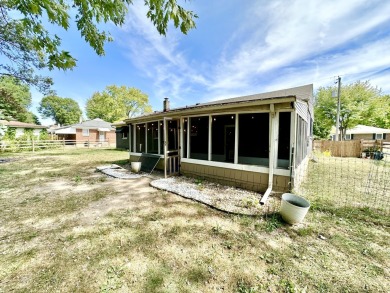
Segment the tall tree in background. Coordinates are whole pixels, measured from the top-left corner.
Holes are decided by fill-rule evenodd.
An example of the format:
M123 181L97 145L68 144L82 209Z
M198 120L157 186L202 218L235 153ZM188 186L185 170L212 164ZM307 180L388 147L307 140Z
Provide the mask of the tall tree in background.
M372 125L377 127L390 129L390 95L385 95L378 98L373 101L373 105L375 109L374 114L366 119L365 123L368 125Z
M354 127L358 124L363 124L371 126L379 126L381 118L378 116L386 114L379 114L378 108L383 107L389 107L381 104L384 98L381 95L381 90L378 88L371 85L369 81L356 81L358 82L342 86L340 100L341 100L340 115L340 132L343 138L346 130ZM317 92L315 98L315 112L314 135L320 138L326 138L329 136L332 126L336 126L337 108L337 98L332 97L332 92L337 91L337 87L321 87Z
M31 112L29 110L32 101L29 87L21 83L16 78L7 76L2 76L0 79L0 109L6 119L10 120L14 119L23 122L40 124L39 123L38 117Z
M41 101L38 110L38 112L42 114L43 118L49 118L53 119L57 123L63 125L67 125L77 123L80 119L82 115L82 112L77 102L70 98L64 98L52 95L44 97Z
M109 33L98 28L99 23L112 23L117 26L121 26L124 22L128 9L128 5L132 5L133 0L111 0L107 1L85 0L80 1L46 0L27 0L23 1L9 0L0 0L0 55L5 61L0 64L0 75L13 76L27 84L36 86L41 91L47 94L49 88L52 84L52 79L38 75L36 71L46 67L50 70L55 68L65 70L73 68L76 64L76 60L68 51L61 49L61 38L55 34L51 34L47 28L50 25L68 30L73 19L78 30L87 43L93 48L98 55L104 55L104 44L112 39ZM172 20L175 27L180 27L181 32L186 33L195 26L194 20L197 16L192 11L188 11L178 5L176 0L143 0L148 9L147 15L156 27L159 33L165 35L167 31L169 21Z
M88 118L92 119L99 118L109 122L114 122L128 117L132 117L146 113L152 110L148 100L148 96L139 89L122 86L110 85L102 92L95 92L91 98L87 100L86 107L86 111Z

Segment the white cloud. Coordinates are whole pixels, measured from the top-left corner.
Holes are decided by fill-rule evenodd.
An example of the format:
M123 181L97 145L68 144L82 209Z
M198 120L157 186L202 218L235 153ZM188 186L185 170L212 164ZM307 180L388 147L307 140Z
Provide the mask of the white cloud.
M167 96L172 98L172 106L189 104L188 98L196 93L199 99L194 102L242 95L311 83L316 86L325 85L333 82L332 76L341 74L346 82L364 78L363 72L376 72L390 66L390 56L387 52L390 44L390 38L379 39L376 29L390 22L390 1L298 1L273 1L266 5L260 5L258 1L253 1L251 9L247 9L229 39L219 45L220 53L217 59L205 61L205 56L190 56L188 52L180 51L180 42L184 36L172 29L167 37L161 37L146 16L146 11L142 3L131 6L130 16L124 30L126 35L121 37L121 43L128 49L127 56L131 61L152 83L154 96L160 99ZM375 75L370 79L386 90L388 83L384 78ZM220 21L230 21L229 17ZM184 38L192 38L190 34Z
M362 1L353 3L345 1L334 3L327 1L293 1L288 6L284 0L280 2L272 2L268 7L254 5L252 15L248 16L248 22L258 21L259 25L267 26L268 30L262 35L248 35L246 42L241 45L236 53L221 60L214 85L215 88L229 88L246 87L252 83L254 78L299 62L343 45L368 32L380 24L390 19L390 3L369 3ZM269 15L267 18L261 18L261 14Z

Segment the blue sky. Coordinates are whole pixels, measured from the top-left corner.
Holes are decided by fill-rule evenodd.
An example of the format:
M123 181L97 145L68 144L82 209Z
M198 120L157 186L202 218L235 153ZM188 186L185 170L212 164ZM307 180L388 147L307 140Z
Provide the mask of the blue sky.
M100 58L82 39L76 29L58 33L63 40L63 48L71 52L78 61L77 67L70 71L52 71L47 73L54 79L54 88L59 96L76 99L83 111L86 101L94 92L103 90L108 85L122 85L138 88L148 94L153 110L161 110L164 97L169 97L172 108L201 102L269 91L313 83L315 88L332 85L339 74L342 78L342 83L349 83L359 80L370 80L372 84L381 88L384 93L390 93L390 1L316 1L298 0L294 1L232 0L227 1L215 0L204 1L193 0L182 5L198 14L197 28L184 35L171 26L166 37L160 36L147 18L143 1L136 1L130 8L126 23L120 28L106 24L115 41L106 45L106 55ZM33 89L33 104L31 110L35 112L42 95ZM53 121L47 119L39 119L46 125Z

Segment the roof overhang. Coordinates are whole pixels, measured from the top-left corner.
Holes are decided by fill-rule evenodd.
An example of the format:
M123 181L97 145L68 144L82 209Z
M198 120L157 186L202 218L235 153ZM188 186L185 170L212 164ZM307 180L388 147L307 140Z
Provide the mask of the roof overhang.
M211 114L216 111L227 111L231 110L238 111L242 108L261 106L272 104L279 104L295 102L297 100L295 96L287 96L285 97L278 97L258 100L246 101L233 102L229 103L213 104L208 104L191 106L183 108L174 109L169 111L163 112L154 113L147 115L126 119L125 122L128 124L132 123L136 123L159 120L163 119L164 117L168 117L175 118L175 117L206 114Z
M72 127L68 127L66 128L58 129L53 132L56 134L76 134L76 129Z

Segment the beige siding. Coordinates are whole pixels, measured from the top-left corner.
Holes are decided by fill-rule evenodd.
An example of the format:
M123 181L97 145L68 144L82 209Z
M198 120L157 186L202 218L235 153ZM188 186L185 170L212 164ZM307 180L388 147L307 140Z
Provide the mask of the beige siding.
M261 192L265 192L268 187L268 174L255 172L231 169L211 166L199 165L191 163L181 163L181 174L191 177L202 178L225 185ZM288 189L289 177L274 175L273 185L273 190L278 191L287 191Z
M371 134L354 134L353 136L353 140L360 140L362 139L367 140L371 140L373 139L373 135Z
M353 136L353 140L373 140L373 134L354 134ZM386 139L385 139L382 141L390 142L390 133L387 133L386 135Z
M211 166L199 165L191 163L185 163L181 162L181 174L189 177L200 178L225 185L241 188L258 192L265 192L268 187L268 174L249 171L237 170L225 168ZM273 186L273 190L276 191L283 192L288 191L289 185L289 176L284 176L274 175ZM164 161L162 158L156 167L159 170L164 170ZM138 161L140 156L131 154L130 158L130 162L134 162Z

